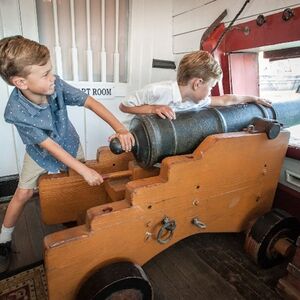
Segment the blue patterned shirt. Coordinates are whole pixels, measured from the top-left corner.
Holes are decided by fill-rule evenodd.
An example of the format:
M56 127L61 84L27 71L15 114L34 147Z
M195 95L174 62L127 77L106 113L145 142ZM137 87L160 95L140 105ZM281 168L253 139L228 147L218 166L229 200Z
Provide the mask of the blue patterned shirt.
M79 145L79 137L68 117L67 109L66 105L79 106L83 106L88 96L88 95L76 88L71 86L56 76L55 87L55 93L47 97L48 103L43 105L37 105L24 97L20 90L16 88L12 91L6 107L4 115L6 122L14 124L18 131L23 142L26 146L26 151L37 164L49 172L56 172L67 169L65 165L54 157L46 150L40 147L39 144L48 138L52 139L75 158Z

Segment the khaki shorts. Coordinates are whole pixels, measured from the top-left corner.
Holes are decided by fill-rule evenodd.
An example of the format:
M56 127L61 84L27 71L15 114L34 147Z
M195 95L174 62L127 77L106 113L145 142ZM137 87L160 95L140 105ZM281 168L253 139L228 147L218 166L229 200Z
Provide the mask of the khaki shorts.
M37 188L37 186L38 178L43 174L47 173L47 171L38 165L26 152L24 156L23 166L19 180L19 182L18 187L24 189L33 189ZM83 150L81 145L79 145L79 146L76 158L81 161L85 161L84 156Z

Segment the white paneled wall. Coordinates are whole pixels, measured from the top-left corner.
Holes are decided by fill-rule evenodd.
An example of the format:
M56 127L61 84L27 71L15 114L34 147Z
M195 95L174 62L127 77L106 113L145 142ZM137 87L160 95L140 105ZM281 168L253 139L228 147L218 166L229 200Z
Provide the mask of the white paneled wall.
M173 70L153 69L152 66L152 58L160 59L173 60L172 43L172 0L154 0L150 1L146 0L137 0L132 2L131 13L130 39L129 74L129 92L142 87L150 82L153 82L161 80L166 80L175 78L175 73Z
M19 172L25 151L22 143L19 138L18 134L13 126L5 122L3 117L6 104L10 93L13 88L9 86L0 78L0 156L0 176L3 176L15 174ZM0 11L0 38L6 36L17 35L17 34L26 35L29 39L38 40L38 33L36 25L35 2L34 0L23 1L19 2L18 0L1 0ZM28 8L23 8L28 4ZM35 23L32 26L31 23Z
M110 33L105 30L105 47L98 43L92 36L103 36L101 18L96 17L95 10L100 9L105 1L107 11L116 11L119 3L119 12L124 9L124 0L64 0L46 0L0 0L0 38L17 34L21 34L28 38L39 40L39 34L42 38L42 42L54 46L49 48L55 69L63 75L63 79L80 88L83 81L93 86L107 81L115 91L113 97L107 97L103 100L101 96L96 97L122 121L122 114L118 109L121 99L127 94L151 82L162 80L174 79L176 75L174 70L152 69L152 58L160 59L173 60L172 43L172 0L129 0L129 14L119 14L118 22L107 14L105 25ZM0 78L0 138L0 177L19 173L24 153L24 146L13 126L5 123L3 115L9 94L8 86ZM69 107L69 116L79 134L88 159L94 159L98 146L107 145L107 138L112 132L111 128L91 112L79 107ZM47 25L42 29L37 21L36 4L42 12L44 12ZM85 12L89 3L94 8L90 10L91 26L88 25ZM106 78L102 76L99 70L103 72L103 65L101 60L106 51ZM92 57L92 68L86 68L89 58L88 51L92 49L96 49ZM57 20L54 19L55 1L57 5ZM117 53L125 52L128 44L128 53L123 57ZM59 65L59 49L63 58L61 66ZM119 59L120 68L116 72L115 63ZM120 25L125 22L129 22L128 29ZM119 36L117 44L115 36L116 31ZM114 74L119 71L119 81ZM79 64L74 63L77 54ZM57 21L57 27L58 34L54 35ZM91 40L86 39L90 32ZM74 3L75 9L71 10ZM74 26L76 33L74 37ZM63 26L58 25L63 22ZM119 23L119 28L115 30Z
M227 8L227 15L223 21L227 24L231 21L246 1L244 0L187 0L183 1L179 0L173 0L173 49L175 56L175 60L178 62L186 52L198 50L201 38L204 32L219 15ZM268 15L282 10L287 7L295 7L300 5L300 0L251 0L246 7L236 23L248 21L256 18L258 14Z

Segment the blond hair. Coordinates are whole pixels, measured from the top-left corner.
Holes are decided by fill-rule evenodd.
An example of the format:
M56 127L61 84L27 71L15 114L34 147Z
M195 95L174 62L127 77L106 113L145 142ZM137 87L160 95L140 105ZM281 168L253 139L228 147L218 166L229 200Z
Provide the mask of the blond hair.
M193 78L202 78L206 83L211 79L221 80L222 74L222 70L218 62L214 58L211 54L206 51L200 51L196 51L185 55L180 62L178 68L177 77L177 81L179 85L187 85L188 81Z
M12 85L11 80L12 76L18 76L25 77L30 74L30 66L35 65L41 66L46 64L50 58L50 54L47 47L36 42L25 38L19 35L14 36L3 38L0 42L0 75L8 84Z

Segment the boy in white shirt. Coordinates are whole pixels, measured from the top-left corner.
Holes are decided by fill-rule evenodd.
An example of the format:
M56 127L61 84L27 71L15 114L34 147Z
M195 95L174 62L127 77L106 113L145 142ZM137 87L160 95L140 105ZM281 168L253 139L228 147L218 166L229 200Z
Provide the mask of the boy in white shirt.
M225 106L229 105L253 102L267 106L271 106L271 102L256 96L247 96L228 94L221 96L210 96L211 90L222 77L222 70L219 64L209 52L200 50L188 54L183 57L178 66L177 81L168 81L149 84L142 89L137 91L132 95L125 98L120 105L120 110L125 113L132 114L156 114L162 118L175 119L177 111L192 109L208 106ZM131 115L130 119L134 116Z

